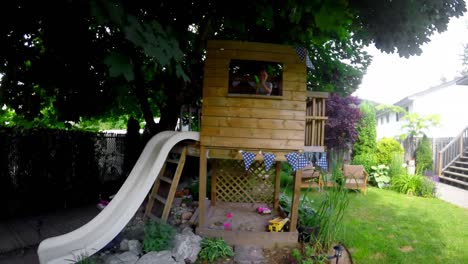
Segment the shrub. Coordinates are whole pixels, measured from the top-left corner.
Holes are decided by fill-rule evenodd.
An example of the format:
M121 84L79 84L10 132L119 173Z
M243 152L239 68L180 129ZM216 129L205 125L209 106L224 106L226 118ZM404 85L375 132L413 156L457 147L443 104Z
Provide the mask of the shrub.
M360 111L362 115L357 127L358 137L353 147L353 155L357 156L369 154L375 152L376 144L376 117L375 108L371 105L367 103L362 103L360 106Z
M339 148L344 148L348 146L348 144L353 144L357 138L357 134L356 125L359 121L361 117L361 114L357 106L359 103L359 98L352 96L343 97L338 94L331 94L326 101L326 115L328 118L325 125L325 145L328 149Z
M371 167L370 179L372 183L373 182L376 183L379 188L382 188L387 187L390 182L390 178L388 174L389 167L383 164L380 165Z
M369 172L371 171L371 167L376 165L378 164L377 159L375 154L371 153L362 153L362 154L354 156L352 163L354 165L363 165L366 171Z
M392 178L391 183L391 189L395 190L395 191L409 195L413 195L427 197L433 197L435 187L434 183L423 176L418 174L414 175L409 175L405 173L404 174L398 175Z
M382 164L389 165L392 161L394 155L397 154L403 154L404 150L400 143L394 139L390 138L383 138L377 142L376 155L378 164Z
M433 162L431 144L428 138L424 135L419 142L418 146L416 150L416 161L417 171L422 172L426 170L432 170Z
M226 244L226 242L221 238L203 238L200 245L201 245L201 249L198 256L202 261L207 261L211 263L217 259L222 258L230 257L234 256L234 253L232 247Z
M280 174L280 184L281 188L287 188L285 187L292 188L293 186L293 180L292 173L293 171L290 165L285 162L283 162Z
M176 232L174 228L167 224L162 223L158 223L154 221L149 221L146 225L144 231L143 249L145 252L158 251L166 250L171 248L173 243L173 239Z
M396 153L395 153L389 166L389 168L388 175L391 177L405 173L405 169L403 166L404 162L404 158L402 154Z

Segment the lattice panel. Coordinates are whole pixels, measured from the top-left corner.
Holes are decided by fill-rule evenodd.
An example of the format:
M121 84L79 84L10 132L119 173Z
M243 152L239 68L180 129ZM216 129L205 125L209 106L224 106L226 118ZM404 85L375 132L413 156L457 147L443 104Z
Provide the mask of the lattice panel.
M248 171L246 171L242 160L218 160L218 164L216 172L216 201L253 203L258 202L269 203L273 203L274 198L275 166L272 166L269 171L265 171L263 162L255 161L250 167Z

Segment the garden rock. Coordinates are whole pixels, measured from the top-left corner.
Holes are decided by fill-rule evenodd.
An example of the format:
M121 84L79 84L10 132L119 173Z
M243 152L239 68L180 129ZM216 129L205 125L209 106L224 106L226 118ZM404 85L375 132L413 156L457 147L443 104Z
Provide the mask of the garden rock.
M175 261L170 251L166 250L167 251L154 252L150 252L141 257L136 264L185 264L185 262L183 261Z
M183 230L180 234L176 234L174 241L174 247L172 251L173 256L179 261L190 260L191 263L195 263L197 256L201 249L200 243L202 239L200 236L196 235L192 232L191 228L188 227L183 229Z
M128 242L128 250L136 255L141 255L142 251L142 245L140 241L136 240L131 240L129 241Z
M128 251L117 255L112 255L107 258L105 262L105 264L135 264L138 260L139 259L137 255L132 252Z
M191 212L184 212L183 214L182 212L181 219L184 220L190 220L191 216L192 218L193 213Z
M259 264L264 263L265 259L263 254L263 250L261 247L249 246L236 246L235 248L235 252L234 259L235 263L244 264Z
M120 250L123 251L128 251L129 249L129 243L128 245L129 241L127 239L123 239L120 244Z

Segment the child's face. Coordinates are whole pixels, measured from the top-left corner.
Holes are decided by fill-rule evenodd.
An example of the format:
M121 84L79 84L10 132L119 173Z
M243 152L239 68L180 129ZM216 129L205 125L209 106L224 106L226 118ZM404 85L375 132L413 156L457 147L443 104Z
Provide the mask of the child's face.
M266 71L260 71L260 78L262 79L266 79L268 76Z

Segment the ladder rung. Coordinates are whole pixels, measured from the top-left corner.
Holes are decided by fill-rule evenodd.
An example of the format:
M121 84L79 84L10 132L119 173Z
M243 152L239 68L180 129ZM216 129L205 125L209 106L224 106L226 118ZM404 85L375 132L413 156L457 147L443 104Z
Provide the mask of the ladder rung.
M166 162L177 164L179 163L179 160L173 159L167 159Z
M162 203L164 204L166 203L166 199L156 194L157 195L152 195L151 198L157 200Z
M167 177L161 176L163 177L159 177L160 180L170 184L172 184L172 179L171 179Z
M161 221L161 219L153 214L151 213L149 213L148 216L149 218L157 222Z

